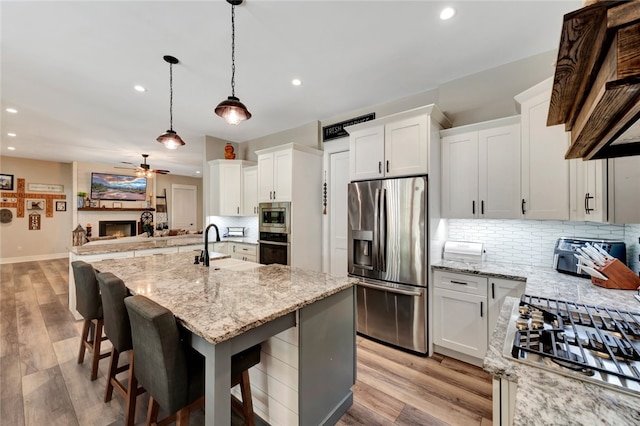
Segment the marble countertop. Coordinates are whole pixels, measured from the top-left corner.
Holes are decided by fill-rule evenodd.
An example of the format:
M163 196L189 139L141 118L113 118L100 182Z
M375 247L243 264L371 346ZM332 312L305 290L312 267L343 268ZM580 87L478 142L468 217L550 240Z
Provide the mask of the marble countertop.
M102 272L111 272L122 279L133 293L147 296L171 310L184 326L211 343L219 343L272 320L353 286L356 280L346 277L336 277L325 274L282 265L263 265L231 259L226 255L213 253L210 268L193 264L193 256L188 252L154 256L109 260L95 262L94 266Z
M114 240L107 240L99 241L100 244L91 244L80 246L70 247L69 251L77 255L98 254L147 249L184 246L188 245L203 244L203 236L197 235L192 235L165 237L131 237L130 239Z
M507 331L510 324L513 307L519 303L519 299L508 297L504 303L489 342L489 347L484 362L484 370L496 377L504 378L517 383L514 417L514 425L616 425L640 424L640 395L634 396L528 365L504 357L503 352ZM606 289L593 285L590 280L559 273L550 268L540 268L520 265L492 264L473 265L459 262L443 261L433 264L433 269L462 273L479 274L507 279L526 280L526 293L546 297L571 300L582 303L616 307L627 310L640 311L640 304L633 296L636 291Z

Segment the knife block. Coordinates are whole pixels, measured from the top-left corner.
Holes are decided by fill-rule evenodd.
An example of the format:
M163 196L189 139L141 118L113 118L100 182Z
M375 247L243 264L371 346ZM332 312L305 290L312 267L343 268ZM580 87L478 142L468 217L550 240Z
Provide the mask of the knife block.
M604 265L597 270L607 276L608 280L604 280L594 277L591 278L592 283L605 288L616 289L637 290L640 286L640 278L631 270L625 265L617 259L612 260L608 261Z

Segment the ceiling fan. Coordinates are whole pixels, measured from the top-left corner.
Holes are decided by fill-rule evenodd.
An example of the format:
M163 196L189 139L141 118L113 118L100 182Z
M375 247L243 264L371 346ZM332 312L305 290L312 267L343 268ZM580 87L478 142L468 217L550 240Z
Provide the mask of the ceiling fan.
M141 154L143 158L143 162L137 167L132 169L127 167L116 167L114 168L126 169L130 169L135 171L137 176L146 177L152 177L154 173L159 174L167 174L171 172L168 170L156 169L152 169L147 163L147 159L149 156L149 154ZM121 162L124 164L130 164L132 163L126 162Z

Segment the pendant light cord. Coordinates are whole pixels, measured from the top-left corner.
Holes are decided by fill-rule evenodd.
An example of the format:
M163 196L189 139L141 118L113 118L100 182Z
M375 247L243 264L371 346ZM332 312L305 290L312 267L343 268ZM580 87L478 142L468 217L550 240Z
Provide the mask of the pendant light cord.
M232 19L232 75L231 79L232 97L235 97L235 5L232 5L232 11L231 15Z
M170 63L170 130L174 131L173 130L172 125L172 106L173 96L172 77L172 68L173 64Z

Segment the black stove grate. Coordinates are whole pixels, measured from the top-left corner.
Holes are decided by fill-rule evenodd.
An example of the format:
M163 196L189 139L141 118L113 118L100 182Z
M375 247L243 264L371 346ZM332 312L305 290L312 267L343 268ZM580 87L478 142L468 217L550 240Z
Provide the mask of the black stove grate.
M560 365L590 376L597 371L604 375L615 375L623 380L632 380L640 385L640 313L535 296L525 295L521 296L520 307L521 319L520 324L526 324L525 329L516 331L511 354L515 358L521 358L525 356L522 352L535 354L548 358ZM529 328L535 323L531 320L534 311L538 311L537 328ZM542 324L539 317L543 318Z

